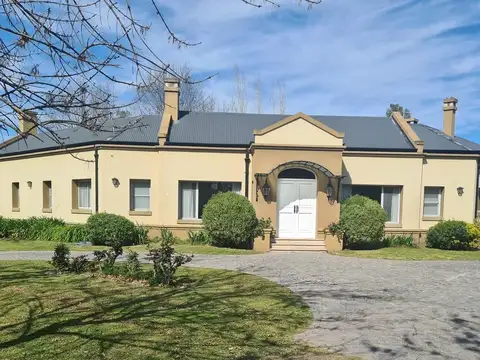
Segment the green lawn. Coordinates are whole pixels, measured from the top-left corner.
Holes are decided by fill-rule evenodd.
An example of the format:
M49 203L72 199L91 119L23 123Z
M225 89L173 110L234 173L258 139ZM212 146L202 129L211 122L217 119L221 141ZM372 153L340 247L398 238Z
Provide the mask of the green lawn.
M334 253L336 255L353 257L377 259L408 260L480 260L480 251L454 251L425 248L381 248L383 249L371 250L346 250Z
M5 239L0 239L0 251L53 251L56 245L56 243L45 241L25 241L21 240L17 241ZM245 255L257 253L252 250L231 249L225 248L219 248L211 246L203 245L175 244L175 249L179 252L183 253L204 254ZM89 251L105 249L107 247L97 246L87 246L77 247L73 245L68 245L72 251ZM146 252L146 245L140 245L138 246L124 247L125 250L130 249L139 252Z
M289 290L263 278L231 271L183 268L179 272L178 287L170 288L151 287L87 275L56 275L47 263L35 261L25 262L9 261L0 263L0 358L12 360L21 359L80 359L272 359L346 359L338 354L331 354L294 342L293 336L308 327L311 322L311 312L301 299Z

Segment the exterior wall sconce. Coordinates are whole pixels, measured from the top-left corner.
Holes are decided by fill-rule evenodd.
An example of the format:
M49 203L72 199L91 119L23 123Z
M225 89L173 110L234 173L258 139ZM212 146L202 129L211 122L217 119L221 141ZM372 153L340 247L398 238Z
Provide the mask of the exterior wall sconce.
M113 179L112 177L112 183L117 189L120 184L120 180L119 182L118 178L114 177Z
M27 186L30 188L32 188L32 181L27 181Z
M269 184L268 185L268 180L266 177L265 182L262 188L262 193L265 199L267 199L269 197L271 190L271 188Z
M462 196L464 192L464 188L462 187L457 187L457 190L458 196Z
M333 198L334 189L331 183L331 182L330 178L326 188L326 193L327 197L330 202L334 199Z

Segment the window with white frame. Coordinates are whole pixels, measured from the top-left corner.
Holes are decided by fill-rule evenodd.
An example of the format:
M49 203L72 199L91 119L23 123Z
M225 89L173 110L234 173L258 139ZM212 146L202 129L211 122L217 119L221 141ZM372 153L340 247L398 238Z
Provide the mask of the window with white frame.
M75 180L75 181L77 188L77 203L78 209L91 209L91 180L89 179L85 179L83 180Z
M232 191L241 194L241 182L203 182L181 181L179 183L179 219L202 219L203 208L211 197L218 192L225 192Z
M150 211L150 194L151 184L150 180L130 180L130 211Z
M441 204L443 188L441 187L424 187L424 200L423 215L426 217L441 217Z
M380 203L387 214L387 223L397 224L400 223L400 199L402 187L400 186L388 186L366 185L356 185L342 184L342 201L353 195L360 195L368 197Z

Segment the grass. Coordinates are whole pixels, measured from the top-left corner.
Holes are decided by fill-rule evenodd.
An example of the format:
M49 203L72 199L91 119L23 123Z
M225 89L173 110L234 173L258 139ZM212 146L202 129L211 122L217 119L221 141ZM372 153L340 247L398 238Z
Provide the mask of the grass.
M371 250L346 250L334 253L337 255L362 258L379 259L406 260L480 260L480 251L455 251L426 248L381 248L383 249Z
M231 271L185 268L179 269L177 286L172 288L148 287L142 285L87 275L56 275L47 263L35 261L25 262L9 261L0 263L0 358L12 360L21 359L140 359L269 359L273 360L288 359L346 359L342 356L294 342L293 335L307 328L311 322L311 312L301 299L289 290L263 278Z
M18 240L0 239L0 251L53 251L56 245L54 242L42 241L32 241ZM179 252L183 253L204 254L231 255L244 255L255 254L256 252L252 250L221 248L205 245L176 244L175 249ZM74 246L74 244L68 244L72 251L89 251L105 249L107 247L101 246ZM137 245L139 246L124 247L125 250L130 249L139 252L146 252L146 245Z

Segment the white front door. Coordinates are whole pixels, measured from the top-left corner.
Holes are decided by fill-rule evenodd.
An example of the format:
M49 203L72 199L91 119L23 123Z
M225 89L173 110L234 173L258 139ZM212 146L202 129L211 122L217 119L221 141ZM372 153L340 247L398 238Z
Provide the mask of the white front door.
M315 179L278 179L277 199L278 209L278 238L300 238L304 239L315 238L316 201L317 189L317 183Z

